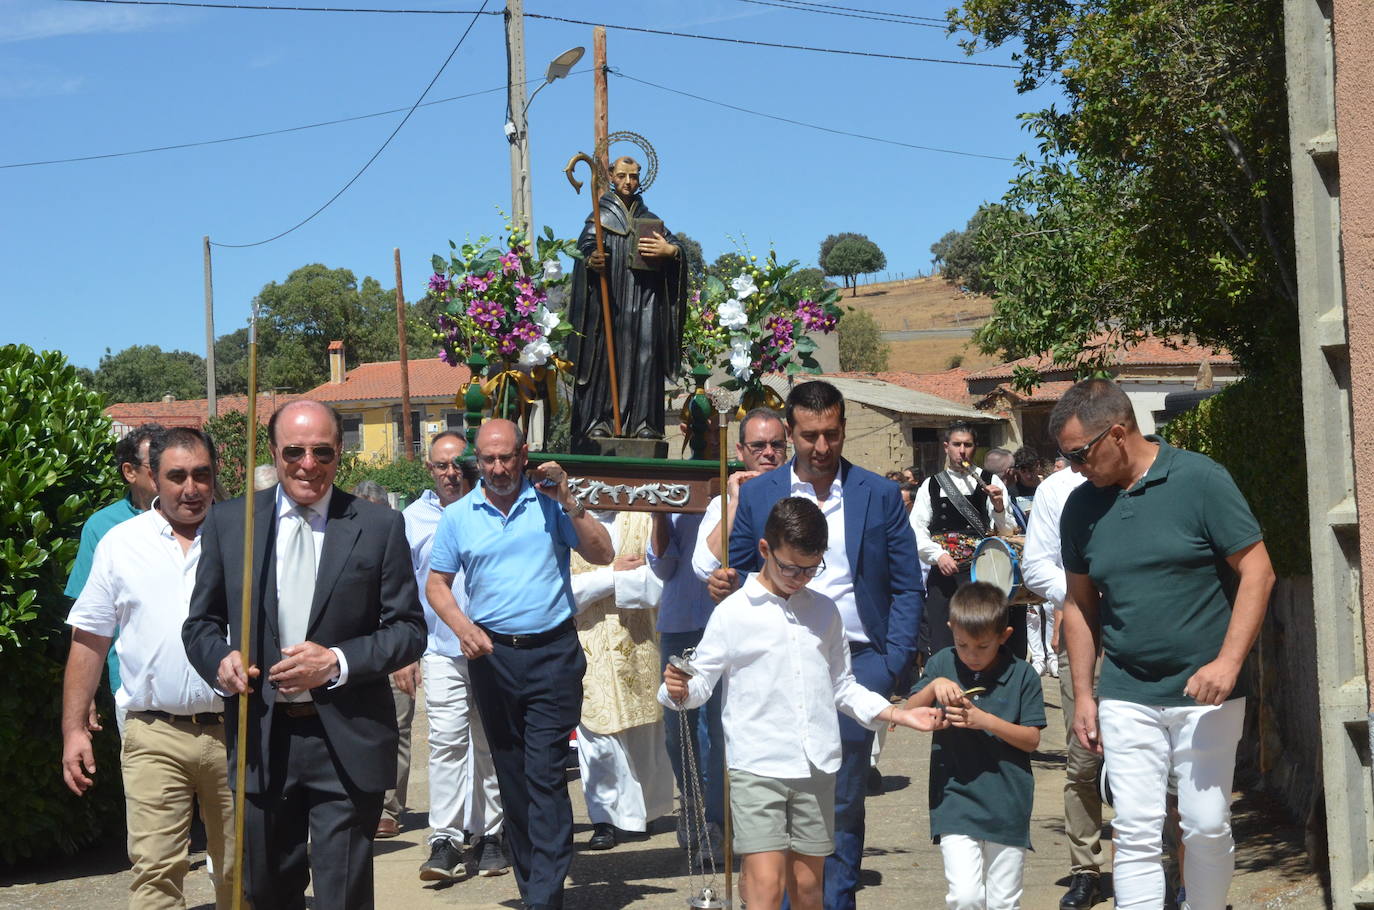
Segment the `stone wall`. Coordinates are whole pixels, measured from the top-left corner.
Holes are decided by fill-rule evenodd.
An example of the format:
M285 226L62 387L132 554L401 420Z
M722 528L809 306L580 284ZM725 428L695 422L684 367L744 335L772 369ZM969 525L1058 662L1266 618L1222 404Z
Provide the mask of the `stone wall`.
M1251 681L1246 728L1237 759L1237 784L1254 784L1279 797L1297 822L1310 825L1321 806L1322 780L1321 732L1318 705L1314 608L1311 578L1279 579L1275 587L1261 636L1246 668Z

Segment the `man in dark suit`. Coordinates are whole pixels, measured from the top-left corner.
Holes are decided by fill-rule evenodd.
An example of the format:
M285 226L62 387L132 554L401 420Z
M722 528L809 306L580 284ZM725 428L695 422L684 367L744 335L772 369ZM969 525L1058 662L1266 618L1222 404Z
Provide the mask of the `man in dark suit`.
M798 384L787 398L786 421L795 456L791 463L742 485L730 540L730 569L718 569L710 581L712 595L719 599L739 585L740 574L761 569L758 545L770 510L777 501L788 496L801 496L815 501L828 521L829 539L824 571L809 586L834 600L844 622L854 675L862 686L889 695L914 656L924 593L914 539L897 484L842 459L845 426L844 399L835 387L821 380ZM825 861L825 910L853 910L863 850L865 785L874 734L845 715L840 715L842 762L836 779L835 852Z
M373 906L372 841L380 816L384 792L395 782L398 736L388 673L417 660L424 650L425 628L400 513L356 498L333 486L342 442L338 414L318 402L297 401L274 414L267 429L280 484L255 494L252 624L247 675L240 661L244 498L218 505L202 528L200 565L182 638L191 664L211 685L227 696L249 691L245 847L246 891L256 910L304 908L304 890L313 868L315 906L367 910ZM227 730L236 730L239 698L226 698ZM230 736L229 764L236 764L236 743Z

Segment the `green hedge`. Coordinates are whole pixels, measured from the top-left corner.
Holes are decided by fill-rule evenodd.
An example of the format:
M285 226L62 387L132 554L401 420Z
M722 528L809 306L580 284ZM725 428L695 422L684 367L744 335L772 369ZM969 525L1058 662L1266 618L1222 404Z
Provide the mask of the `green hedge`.
M1295 367L1271 374L1249 376L1201 403L1197 408L1168 422L1161 434L1173 445L1207 455L1228 468L1262 526L1268 551L1277 573L1288 578L1311 575L1305 448L1299 370Z
M122 825L123 803L117 760L118 736L112 720L96 738L97 783L83 798L69 793L62 780L60 723L62 676L69 639L64 622L70 602L62 593L85 519L120 493L109 418L104 415L102 397L82 387L75 371L58 352L37 353L25 346L0 346L0 680L0 800L11 822L0 827L0 866L76 850ZM113 718L107 687L101 686L102 715Z
M346 456L341 464L335 483L341 488L351 492L359 482L369 479L378 483L388 491L402 496L407 503L414 502L427 489L433 488L433 480L423 458L418 456L414 461L403 458L387 461L372 462L353 456Z

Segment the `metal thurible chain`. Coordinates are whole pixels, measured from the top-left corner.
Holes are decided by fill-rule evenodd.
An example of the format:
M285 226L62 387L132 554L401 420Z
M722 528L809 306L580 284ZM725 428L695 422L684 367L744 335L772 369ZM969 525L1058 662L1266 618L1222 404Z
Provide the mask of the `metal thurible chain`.
M678 710L683 772L683 810L687 832L689 878L695 877L701 884L688 899L689 907L698 908L722 907L716 885L717 871L705 815L705 804L700 773L692 738L688 710ZM690 661L695 651L687 648L680 657L672 660L674 665L690 673Z

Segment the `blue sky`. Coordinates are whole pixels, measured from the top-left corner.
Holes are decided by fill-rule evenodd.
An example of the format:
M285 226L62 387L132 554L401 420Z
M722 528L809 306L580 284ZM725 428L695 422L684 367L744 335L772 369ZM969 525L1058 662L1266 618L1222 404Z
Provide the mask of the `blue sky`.
M215 139L410 107L451 50L470 17L253 11L105 5L44 0L0 0L0 166ZM197 148L48 166L0 168L0 267L4 320L0 340L64 351L74 363L95 368L103 352L141 343L204 352L201 238L246 244L278 234L310 214L350 179L404 116L399 114ZM1014 169L1010 162L934 153L819 132L718 107L612 76L609 128L647 135L657 149L662 169L646 198L668 225L701 241L708 259L734 248L731 238L814 265L819 240L838 230L865 232L884 249L892 276L930 269L929 244L966 221L981 202L1000 197ZM309 224L270 244L213 253L217 336L244 325L257 290L306 263L321 262L393 285L392 248L401 248L405 291L412 301L423 293L430 256L454 241L499 232L511 197L503 90L421 108L353 188ZM903 142L1012 158L1034 145L1015 117L1052 99L1014 93L1014 71L815 53L610 31L608 63L631 76L757 111ZM610 2L526 0L526 12L685 32L902 55L965 59L943 30L790 10L736 0ZM561 172L570 155L592 147L592 77L584 71L544 88L530 109L535 221L573 237L589 210L587 191L575 196ZM426 100L504 87L505 59L501 18L482 16ZM591 47L591 27L529 19L526 29L528 77L541 80L547 61L571 46ZM934 0L832 0L836 5L940 17L947 4ZM374 0L357 6L475 10L481 0ZM998 49L972 59L1007 64L1010 54Z

